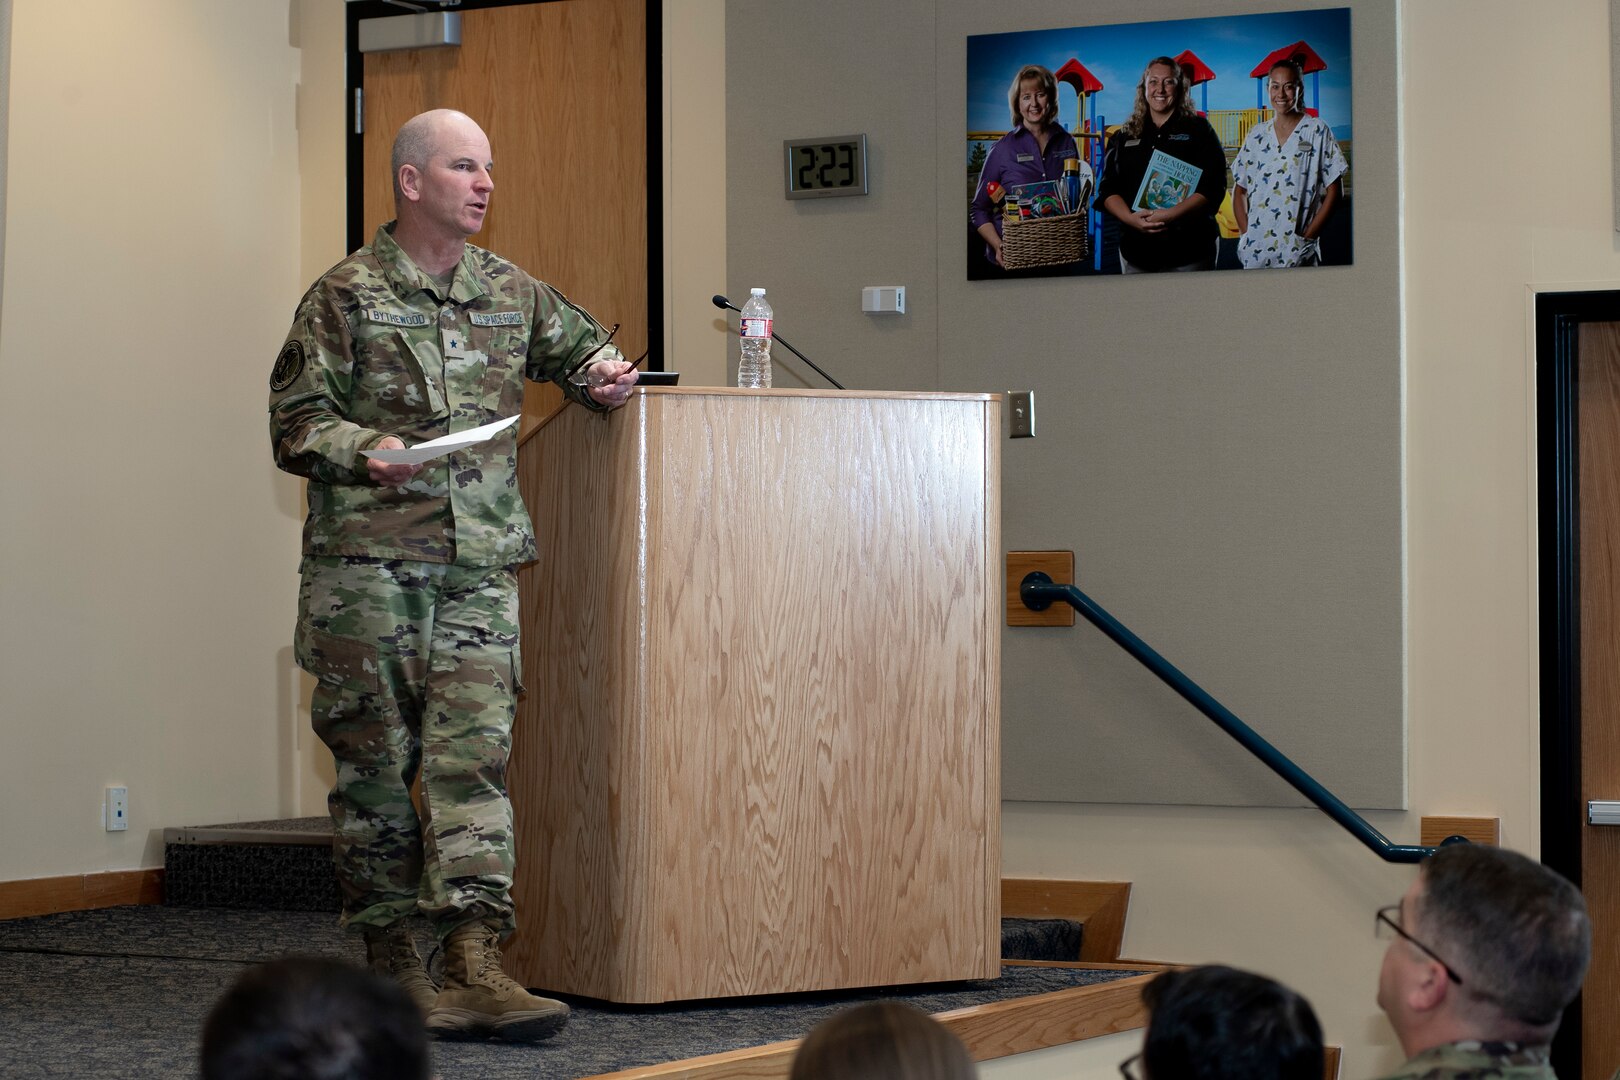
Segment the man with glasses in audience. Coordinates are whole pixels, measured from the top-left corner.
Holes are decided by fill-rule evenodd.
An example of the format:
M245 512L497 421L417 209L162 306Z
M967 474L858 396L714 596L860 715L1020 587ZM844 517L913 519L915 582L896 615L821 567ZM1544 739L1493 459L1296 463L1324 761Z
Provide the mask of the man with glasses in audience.
M1565 1008L1579 990L1590 956L1590 925L1582 896L1566 879L1523 855L1486 845L1457 844L1445 847L1422 864L1419 875L1398 904L1378 911L1376 929L1390 942L1383 961L1377 997L1409 1060L1388 1080L1553 1080L1548 1048Z

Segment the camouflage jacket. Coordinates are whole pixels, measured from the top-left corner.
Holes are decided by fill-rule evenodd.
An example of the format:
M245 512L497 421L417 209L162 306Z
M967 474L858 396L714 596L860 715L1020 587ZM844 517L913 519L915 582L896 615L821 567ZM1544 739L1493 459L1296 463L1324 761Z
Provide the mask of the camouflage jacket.
M392 239L392 223L380 227L372 242L327 272L304 296L271 375L270 428L276 465L309 480L303 550L306 555L354 555L478 566L511 566L535 557L532 527L516 484L516 426L488 441L431 461L403 488L371 483L361 451L394 434L409 445L511 416L522 410L522 378L557 381L569 396L593 409L602 408L565 378L567 370L606 336L600 325L560 294L488 251L468 245L445 297Z
M1461 1041L1431 1048L1416 1055L1385 1080L1557 1080L1549 1062L1547 1046L1529 1046L1508 1042Z

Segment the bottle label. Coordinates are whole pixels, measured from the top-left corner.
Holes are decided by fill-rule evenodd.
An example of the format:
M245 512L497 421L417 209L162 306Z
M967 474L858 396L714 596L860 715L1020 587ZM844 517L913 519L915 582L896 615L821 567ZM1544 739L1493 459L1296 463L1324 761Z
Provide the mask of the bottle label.
M773 320L758 318L742 318L740 322L740 336L751 338L770 338Z

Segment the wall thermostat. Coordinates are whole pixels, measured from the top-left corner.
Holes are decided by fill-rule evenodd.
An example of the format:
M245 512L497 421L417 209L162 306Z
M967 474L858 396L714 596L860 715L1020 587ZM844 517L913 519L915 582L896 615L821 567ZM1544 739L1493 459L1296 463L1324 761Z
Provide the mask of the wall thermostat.
M863 287L862 292L862 311L866 313L905 313L905 286L880 286L878 287Z

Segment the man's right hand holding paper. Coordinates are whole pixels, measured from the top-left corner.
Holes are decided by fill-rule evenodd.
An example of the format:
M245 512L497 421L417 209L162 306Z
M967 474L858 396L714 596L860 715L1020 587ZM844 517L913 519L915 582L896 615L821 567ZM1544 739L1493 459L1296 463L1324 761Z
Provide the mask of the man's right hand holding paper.
M423 464L388 464L373 458L367 458L367 468L370 479L375 483L382 486L398 486L410 481L422 468ZM383 438L373 449L405 449L404 441L392 435Z

